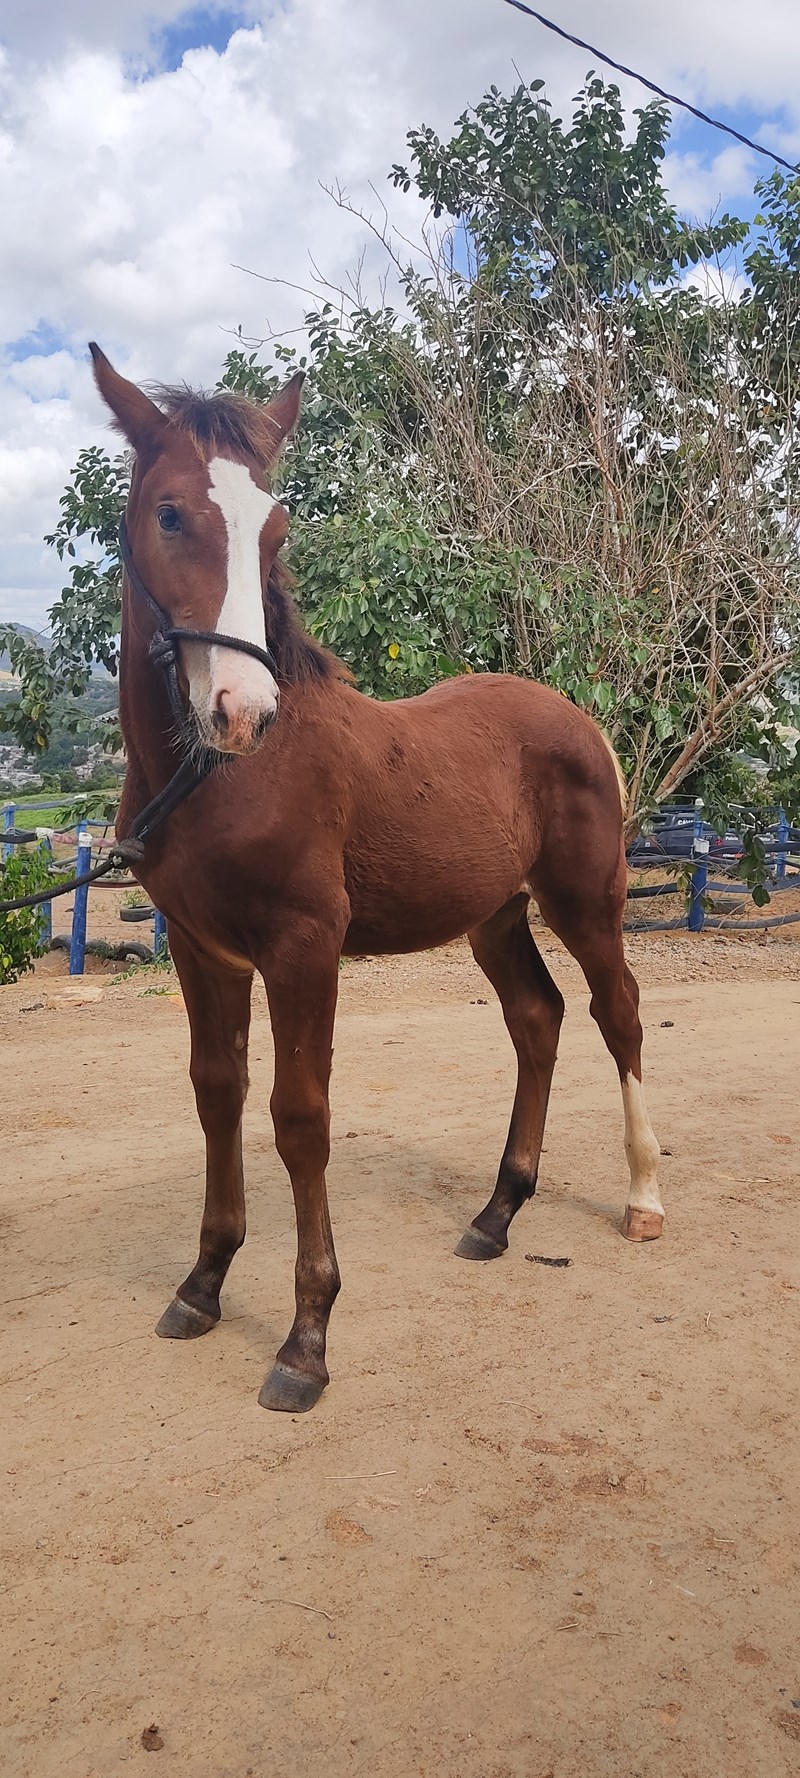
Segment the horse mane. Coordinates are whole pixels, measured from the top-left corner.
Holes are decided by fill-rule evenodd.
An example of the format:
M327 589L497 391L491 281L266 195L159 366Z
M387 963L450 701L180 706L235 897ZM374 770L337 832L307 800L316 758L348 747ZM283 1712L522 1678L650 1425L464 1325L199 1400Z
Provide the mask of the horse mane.
M191 440L203 458L230 453L253 457L262 471L269 473L275 455L261 409L245 397L226 391L210 393L183 385L157 385L147 390L177 429ZM284 563L276 562L271 570L265 600L267 639L277 661L280 675L288 684L336 678L352 678L347 668L335 656L315 641L305 628L296 601L293 577Z
M294 578L285 563L276 561L270 573L265 603L267 640L276 657L280 676L288 683L298 684L314 680L338 679L352 681L352 675L344 663L312 637L303 624L294 593Z
M245 397L228 391L210 392L192 389L189 385L148 384L148 392L178 430L190 438L204 458L233 450L254 457L263 471L269 469L274 452L270 453L268 431L260 408Z

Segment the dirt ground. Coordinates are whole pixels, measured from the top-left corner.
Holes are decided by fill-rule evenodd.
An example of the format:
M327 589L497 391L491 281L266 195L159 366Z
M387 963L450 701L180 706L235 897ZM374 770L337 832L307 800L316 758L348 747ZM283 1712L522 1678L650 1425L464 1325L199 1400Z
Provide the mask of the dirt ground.
M800 943L685 938L632 940L629 954L643 984L648 1097L662 1146L667 1225L662 1242L635 1248L617 1233L626 1188L618 1088L575 967L552 940L543 947L568 1001L538 1197L516 1220L508 1256L487 1266L458 1262L451 1249L490 1191L511 1107L513 1058L493 996L461 945L429 958L348 964L342 974L335 1061L331 1204L344 1288L331 1320L330 1387L312 1415L286 1419L258 1408L258 1387L291 1321L294 1236L290 1191L273 1149L267 1109L270 1039L263 991L256 996L246 1134L250 1232L227 1285L222 1326L195 1344L158 1342L153 1324L195 1256L203 1157L186 1074L187 1026L174 979L151 971L120 982L106 969L71 983L58 956L0 996L3 1276L0 1768L5 1778L103 1778L124 1771L204 1778L780 1778L800 1771L800 1251L798 1246ZM569 1257L569 1267L545 1268L528 1256Z

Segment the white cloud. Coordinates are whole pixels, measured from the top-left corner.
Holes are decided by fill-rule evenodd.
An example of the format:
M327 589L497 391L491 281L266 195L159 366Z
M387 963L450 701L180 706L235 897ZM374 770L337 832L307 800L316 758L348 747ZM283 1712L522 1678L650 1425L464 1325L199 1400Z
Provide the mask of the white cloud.
M237 323L253 335L300 324L306 299L284 286L266 286L234 269L235 263L300 284L309 283L309 253L336 280L355 262L363 237L359 224L331 205L319 182L340 179L355 199L375 208L370 179L383 189L395 215L409 219L412 206L384 185L391 162L405 157L405 130L424 120L443 130L494 81L508 88L517 65L524 77L545 76L556 109L566 109L592 58L566 46L497 0L319 0L247 0L237 11L255 22L233 34L225 50L191 49L177 70L153 69L152 33L185 17L185 0L39 0L4 0L0 60L0 227L4 274L0 294L0 510L4 614L39 622L60 581L59 567L39 543L57 517L59 494L79 445L109 436L90 379L84 344L93 336L134 376L213 381ZM599 19L593 0L576 0L570 17L575 30L703 105L746 103L769 114L762 128L791 140L800 118L791 72L800 35L794 0L764 0L756 21L743 0L676 1L667 11L610 0ZM700 216L751 187L755 166L738 147L722 148L712 134L706 160L681 148L681 129L667 167L675 201ZM647 102L640 88L622 81L626 103Z
M728 209L735 213L736 199L751 194L756 180L760 175L759 158L741 146L733 144L705 161L696 153L667 152L664 162L664 175L671 199L679 211L694 221L706 222L711 215L722 213Z
M39 64L57 61L73 47L90 45L102 49L109 48L145 54L159 30L172 25L190 10L185 0L132 0L35 0L4 0L2 18L2 40L18 54L26 55ZM255 10L247 4L228 7L223 0L203 0L202 11L209 15L234 11L246 16Z
M741 297L748 283L742 273L727 265L708 263L693 268L685 274L683 281L687 288L698 290L708 302L729 305L735 304Z

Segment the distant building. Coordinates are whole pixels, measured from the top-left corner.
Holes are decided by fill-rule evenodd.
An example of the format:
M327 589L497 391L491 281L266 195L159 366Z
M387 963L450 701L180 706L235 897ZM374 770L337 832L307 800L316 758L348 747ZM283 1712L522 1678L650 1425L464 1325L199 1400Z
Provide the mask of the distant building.
M0 780L11 785L15 789L34 789L40 786L42 779L29 754L19 745L11 743L0 743Z

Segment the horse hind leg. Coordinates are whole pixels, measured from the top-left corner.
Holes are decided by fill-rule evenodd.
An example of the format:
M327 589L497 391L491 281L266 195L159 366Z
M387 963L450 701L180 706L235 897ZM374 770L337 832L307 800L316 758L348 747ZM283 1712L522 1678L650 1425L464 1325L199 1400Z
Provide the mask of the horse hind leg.
M644 1241L658 1238L663 1230L664 1212L658 1186L657 1165L660 1154L660 1146L652 1128L645 1104L641 1078L631 1071L622 1082L622 1089L625 1121L625 1147L630 1173L630 1187L621 1231L630 1241Z
M639 1017L639 988L624 956L621 909L609 917L607 903L582 902L579 907L560 901L539 899L542 915L578 961L591 991L590 1011L616 1064L621 1084L625 1125L624 1145L630 1174L630 1183L621 1232L632 1242L657 1239L662 1233L664 1214L656 1172L661 1149L647 1114L642 1083L642 1029Z
M536 947L527 922L528 895L521 892L487 921L468 935L474 956L500 999L504 1019L517 1054L518 1078L509 1132L493 1194L483 1211L478 1215L455 1249L457 1256L479 1261L499 1257L508 1247L508 1228L519 1207L535 1193L548 1100L565 1004Z

